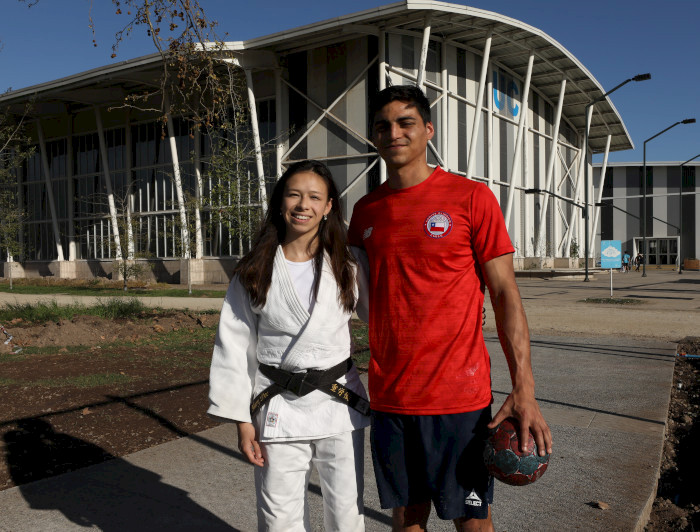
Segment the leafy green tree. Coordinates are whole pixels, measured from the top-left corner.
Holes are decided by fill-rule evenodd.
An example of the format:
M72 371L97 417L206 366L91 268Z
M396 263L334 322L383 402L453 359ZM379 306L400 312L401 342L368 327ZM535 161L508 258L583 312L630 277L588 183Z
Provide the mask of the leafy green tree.
M17 174L24 162L31 154L34 149L29 146L25 132L25 118L30 106L26 106L24 115L19 117L13 116L6 110L0 111L0 212L3 216L0 220L0 256L5 255L6 268L9 272L10 288L13 289L12 266L9 262L22 258L25 249L21 236L22 225L26 218L26 214L21 203L17 178Z

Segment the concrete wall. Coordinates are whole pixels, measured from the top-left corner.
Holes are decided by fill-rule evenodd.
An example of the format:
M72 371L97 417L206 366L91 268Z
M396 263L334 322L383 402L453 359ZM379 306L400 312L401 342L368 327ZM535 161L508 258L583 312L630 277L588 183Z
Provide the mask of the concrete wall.
M9 279L9 264L13 265L13 279L52 277L58 279L88 279L101 278L116 279L113 261L92 261L78 260L76 261L29 261L22 263L16 262L12 263L0 262L0 278ZM142 266L142 270L138 277L140 281L151 282L159 282L171 284L187 284L188 266L187 260L175 259L170 260L136 260L136 264ZM235 258L208 258L198 260L192 259L192 262L197 264L197 273L193 272L192 284L228 284L232 276L233 269L239 260Z

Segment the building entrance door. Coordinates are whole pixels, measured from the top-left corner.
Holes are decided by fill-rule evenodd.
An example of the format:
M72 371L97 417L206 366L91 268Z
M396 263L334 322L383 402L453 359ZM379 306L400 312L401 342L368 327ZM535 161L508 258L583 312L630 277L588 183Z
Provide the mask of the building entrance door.
M647 254L643 248L643 240L640 238L635 238L637 248L646 258L646 265L676 265L678 254L678 237L672 237L668 238L646 238L649 251Z

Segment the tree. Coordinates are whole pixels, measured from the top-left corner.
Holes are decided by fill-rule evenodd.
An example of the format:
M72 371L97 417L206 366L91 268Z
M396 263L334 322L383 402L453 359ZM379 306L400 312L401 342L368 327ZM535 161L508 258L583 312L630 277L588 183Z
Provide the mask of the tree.
M34 150L29 146L25 132L25 118L31 106L27 105L24 114L19 117L13 116L6 110L0 111L0 211L2 218L0 225L0 256L4 250L6 257L6 267L9 271L10 289L13 290L13 270L11 262L23 255L24 247L21 237L22 225L26 218L26 214L20 201L17 174L23 163L31 154Z
M254 202L248 200L248 192L254 182L247 177L256 149L251 143L246 80L231 51L217 34L217 22L208 18L199 0L112 0L116 15L125 21L123 28L115 34L111 57L117 57L120 44L134 32L145 31L163 60L159 85L128 96L111 108L125 107L153 112L161 124L163 138L172 133L174 115L187 121L190 136L205 135L212 153L207 169L216 173L211 190L205 191L201 171L197 176L197 189L190 194L183 189L179 166L175 163L172 177L177 194L177 205L182 257L189 258L194 248L196 254L202 249L201 242L191 243L192 226L196 236L202 223L202 210L210 210L212 220L223 223L231 231L249 236L257 226L261 203L267 198L264 189L253 194ZM89 25L93 32L93 46L99 45L91 14ZM40 4L42 0L20 0L30 7ZM111 220L116 219L115 212L110 212ZM118 227L112 230L118 234Z

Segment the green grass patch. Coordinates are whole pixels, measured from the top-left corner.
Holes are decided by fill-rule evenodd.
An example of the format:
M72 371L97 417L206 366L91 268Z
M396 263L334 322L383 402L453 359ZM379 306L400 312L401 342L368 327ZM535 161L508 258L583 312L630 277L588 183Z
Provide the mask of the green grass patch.
M20 319L25 322L32 323L41 323L49 321L69 320L78 315L92 315L107 319L144 317L146 313L151 312L155 313L158 311L149 311L137 298L110 298L98 300L97 304L89 307L81 304L63 305L58 305L56 301L33 303L6 303L4 307L0 307L0 323L6 323L16 319Z
M33 386L37 386L51 388L63 387L84 388L89 388L122 384L132 381L133 377L117 373L100 373L102 374L81 375L72 377L68 377L45 379L40 379L22 384Z
M369 362L370 358L368 331L368 325L360 320L352 320L351 325L351 333L354 346L354 351L352 357L356 365L360 367L366 367Z
M0 386L7 386L21 384L20 381L14 380L16 379L11 379L0 377Z
M606 304L619 305L636 305L644 303L641 299L627 298L620 298L611 297L607 298L587 298L579 301L585 303Z
M183 297L206 298L224 298L226 291L225 287L221 290L199 289L193 288L191 294L185 288L173 288L169 285L165 284L142 286L134 286L125 292L120 282L116 283L105 281L72 281L60 282L59 280L45 281L18 279L13 282L13 289L10 290L9 281L0 281L0 292L23 294L50 295L55 294L83 296L127 297Z
M139 340L134 345L150 346L158 350L178 352L178 353L200 351L204 348L209 349L213 348L216 326L210 327L200 327L192 328L192 331L186 328L182 328L176 331L170 331Z

